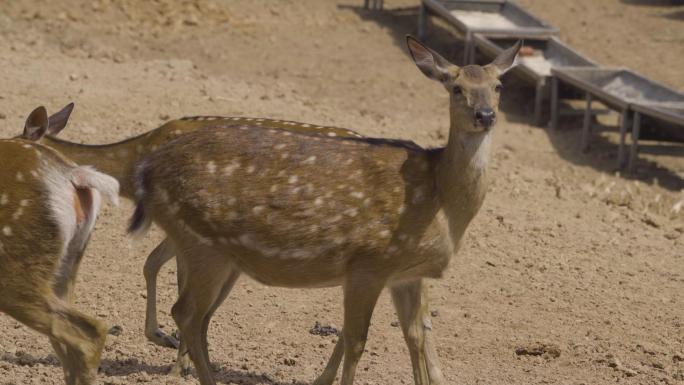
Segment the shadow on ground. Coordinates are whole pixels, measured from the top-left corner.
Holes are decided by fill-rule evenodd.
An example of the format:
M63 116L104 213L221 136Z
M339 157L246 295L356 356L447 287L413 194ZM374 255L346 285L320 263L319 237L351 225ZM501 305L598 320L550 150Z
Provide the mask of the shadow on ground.
M123 360L103 360L100 366L100 373L105 376L109 377L126 376L137 373L145 373L151 375L169 375L173 366L172 364L157 366L144 363L135 358ZM258 385L256 384L279 385L306 385L309 383L300 382L295 380L287 382L282 382L275 380L264 374L259 374L248 371L240 371L227 368L218 368L214 366L213 376L218 383L231 384ZM197 377L193 368L190 377Z

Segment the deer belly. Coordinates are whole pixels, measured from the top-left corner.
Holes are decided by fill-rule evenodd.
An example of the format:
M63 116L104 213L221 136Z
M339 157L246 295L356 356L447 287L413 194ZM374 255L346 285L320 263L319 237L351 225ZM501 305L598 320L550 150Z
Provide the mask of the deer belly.
M268 285L290 287L324 287L341 285L343 279L348 258L339 248L323 247L303 242L284 242L278 246L264 241L254 234L241 234L243 235L228 238L223 247L224 251L231 256L240 269L257 281Z

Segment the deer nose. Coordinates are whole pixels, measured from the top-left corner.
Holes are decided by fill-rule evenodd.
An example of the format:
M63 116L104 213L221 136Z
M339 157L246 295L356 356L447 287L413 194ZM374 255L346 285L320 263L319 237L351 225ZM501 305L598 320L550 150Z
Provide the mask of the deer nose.
M494 110L488 107L484 107L476 110L474 114L475 120L478 125L488 128L493 125L496 117Z

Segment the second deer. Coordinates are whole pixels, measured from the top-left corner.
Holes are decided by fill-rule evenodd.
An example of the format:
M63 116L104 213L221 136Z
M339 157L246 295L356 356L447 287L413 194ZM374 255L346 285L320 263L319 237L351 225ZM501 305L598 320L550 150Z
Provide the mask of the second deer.
M0 295L0 309L31 328L48 336L62 365L67 385L87 385L94 382L108 329L103 322L79 312L73 305L73 291L76 272L98 215L102 194L116 203L119 186L115 179L87 167L78 166L53 149L31 142L40 139L48 129L48 117L44 107L39 107L28 117L22 138L0 140L0 181Z
M417 66L428 77L441 83L450 95L450 133L446 147L426 150L410 142L365 138L322 137L244 124L235 133L213 128L185 134L144 158L135 174L138 204L129 230L142 234L154 220L166 233L177 252L181 285L179 298L172 311L203 385L215 385L209 363L206 334L211 316L226 297L240 271L267 285L308 288L342 285L344 293L343 366L341 385L352 385L356 368L364 348L371 316L381 290L390 287L411 357L416 385L432 384L427 367L424 324L426 304L422 279L440 277L463 238L464 232L483 202L487 186L487 165L501 88L499 76L513 66L520 44L510 47L487 66L455 66L410 36L406 43ZM315 383L331 385L337 368L334 362Z

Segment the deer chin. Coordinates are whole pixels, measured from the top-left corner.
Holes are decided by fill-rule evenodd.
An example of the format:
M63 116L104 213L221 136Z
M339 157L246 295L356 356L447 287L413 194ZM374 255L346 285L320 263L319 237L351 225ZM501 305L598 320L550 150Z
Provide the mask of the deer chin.
M497 122L494 122L490 125L482 125L476 122L472 122L472 125L466 129L466 132L473 134L480 134L487 133L492 131L496 123Z

